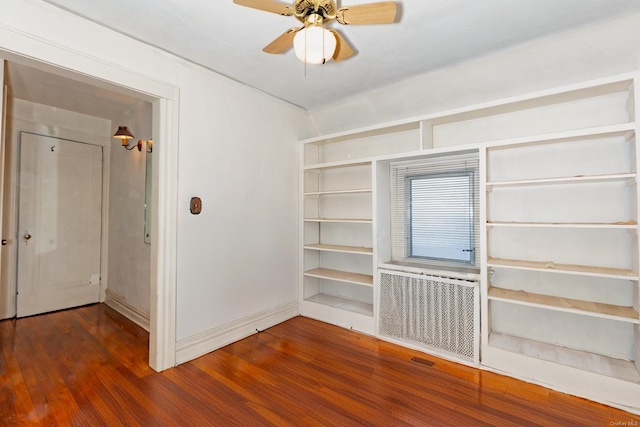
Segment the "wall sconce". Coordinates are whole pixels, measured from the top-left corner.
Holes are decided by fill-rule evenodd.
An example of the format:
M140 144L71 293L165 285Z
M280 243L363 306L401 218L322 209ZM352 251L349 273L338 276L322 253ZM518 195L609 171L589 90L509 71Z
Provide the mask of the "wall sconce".
M126 126L119 126L118 129L112 138L120 139L122 141L122 145L125 149L130 150L137 147L140 152L142 148L142 142L140 139L137 144L132 146L129 149L129 140L134 138L133 134L130 132Z
M113 136L113 138L120 139L122 142L122 146L127 150L131 150L135 148L142 152L142 140L138 140L137 144L133 145L129 148L129 140L134 138L133 134L129 130L126 126L119 126L117 131ZM153 141L148 139L146 142L146 153L152 153Z

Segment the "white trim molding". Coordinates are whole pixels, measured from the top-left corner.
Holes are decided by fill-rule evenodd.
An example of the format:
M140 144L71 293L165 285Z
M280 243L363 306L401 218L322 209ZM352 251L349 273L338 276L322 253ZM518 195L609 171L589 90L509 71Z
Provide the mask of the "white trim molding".
M148 332L150 331L150 314L132 305L121 295L106 288L105 293L105 299L104 303L108 306L124 316Z
M176 363L180 364L194 359L229 344L290 319L298 315L298 301L293 301L288 303L254 314L203 332L188 338L178 341L176 347Z
M172 99L160 98L153 103L153 140L160 143L154 145L153 156L153 190L152 199L158 202L152 204L152 232L151 251L150 325L152 333L150 334L149 361L151 368L159 372L170 368L176 365L176 331L177 317L176 306L177 284L177 256L178 168L178 143L179 91L176 87Z

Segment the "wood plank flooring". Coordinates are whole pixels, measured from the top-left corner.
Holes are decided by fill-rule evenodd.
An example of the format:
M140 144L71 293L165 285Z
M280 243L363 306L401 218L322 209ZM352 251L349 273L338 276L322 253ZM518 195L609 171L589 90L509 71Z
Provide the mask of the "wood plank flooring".
M0 425L85 426L474 426L639 426L640 417L612 408L491 373L448 362L350 331L305 318L298 317L190 362L158 374L147 366L148 333L102 304L49 314L0 322Z

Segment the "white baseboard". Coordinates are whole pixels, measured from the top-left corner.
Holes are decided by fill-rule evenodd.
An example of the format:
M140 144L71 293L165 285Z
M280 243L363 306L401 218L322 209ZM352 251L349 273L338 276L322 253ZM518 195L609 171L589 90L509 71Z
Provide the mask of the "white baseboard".
M293 301L238 320L209 330L188 338L178 341L176 348L176 364L180 364L192 360L217 349L247 337L257 332L256 330L263 330L290 319L298 315L298 301Z
M132 305L123 297L117 293L106 289L105 294L105 299L104 303L144 329L148 332L150 331L150 314L141 310L138 308Z

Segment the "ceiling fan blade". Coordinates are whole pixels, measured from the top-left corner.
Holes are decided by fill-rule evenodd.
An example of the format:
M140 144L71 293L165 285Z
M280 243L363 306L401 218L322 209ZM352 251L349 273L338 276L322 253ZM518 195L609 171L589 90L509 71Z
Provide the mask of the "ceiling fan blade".
M256 9L274 13L282 15L289 16L295 13L290 5L273 0L234 0L234 3L240 5Z
M265 47L263 49L264 52L272 54L279 54L284 52L290 48L293 44L293 41L296 33L305 27L299 28L293 28L289 29Z
M329 30L336 38L337 43L336 44L336 48L333 57L333 61L341 61L347 59L353 55L355 51L351 47L346 41L337 31L333 30Z
M397 9L396 2L381 2L358 5L340 8L337 13L337 21L342 24L347 25L385 24L394 22L396 17Z

